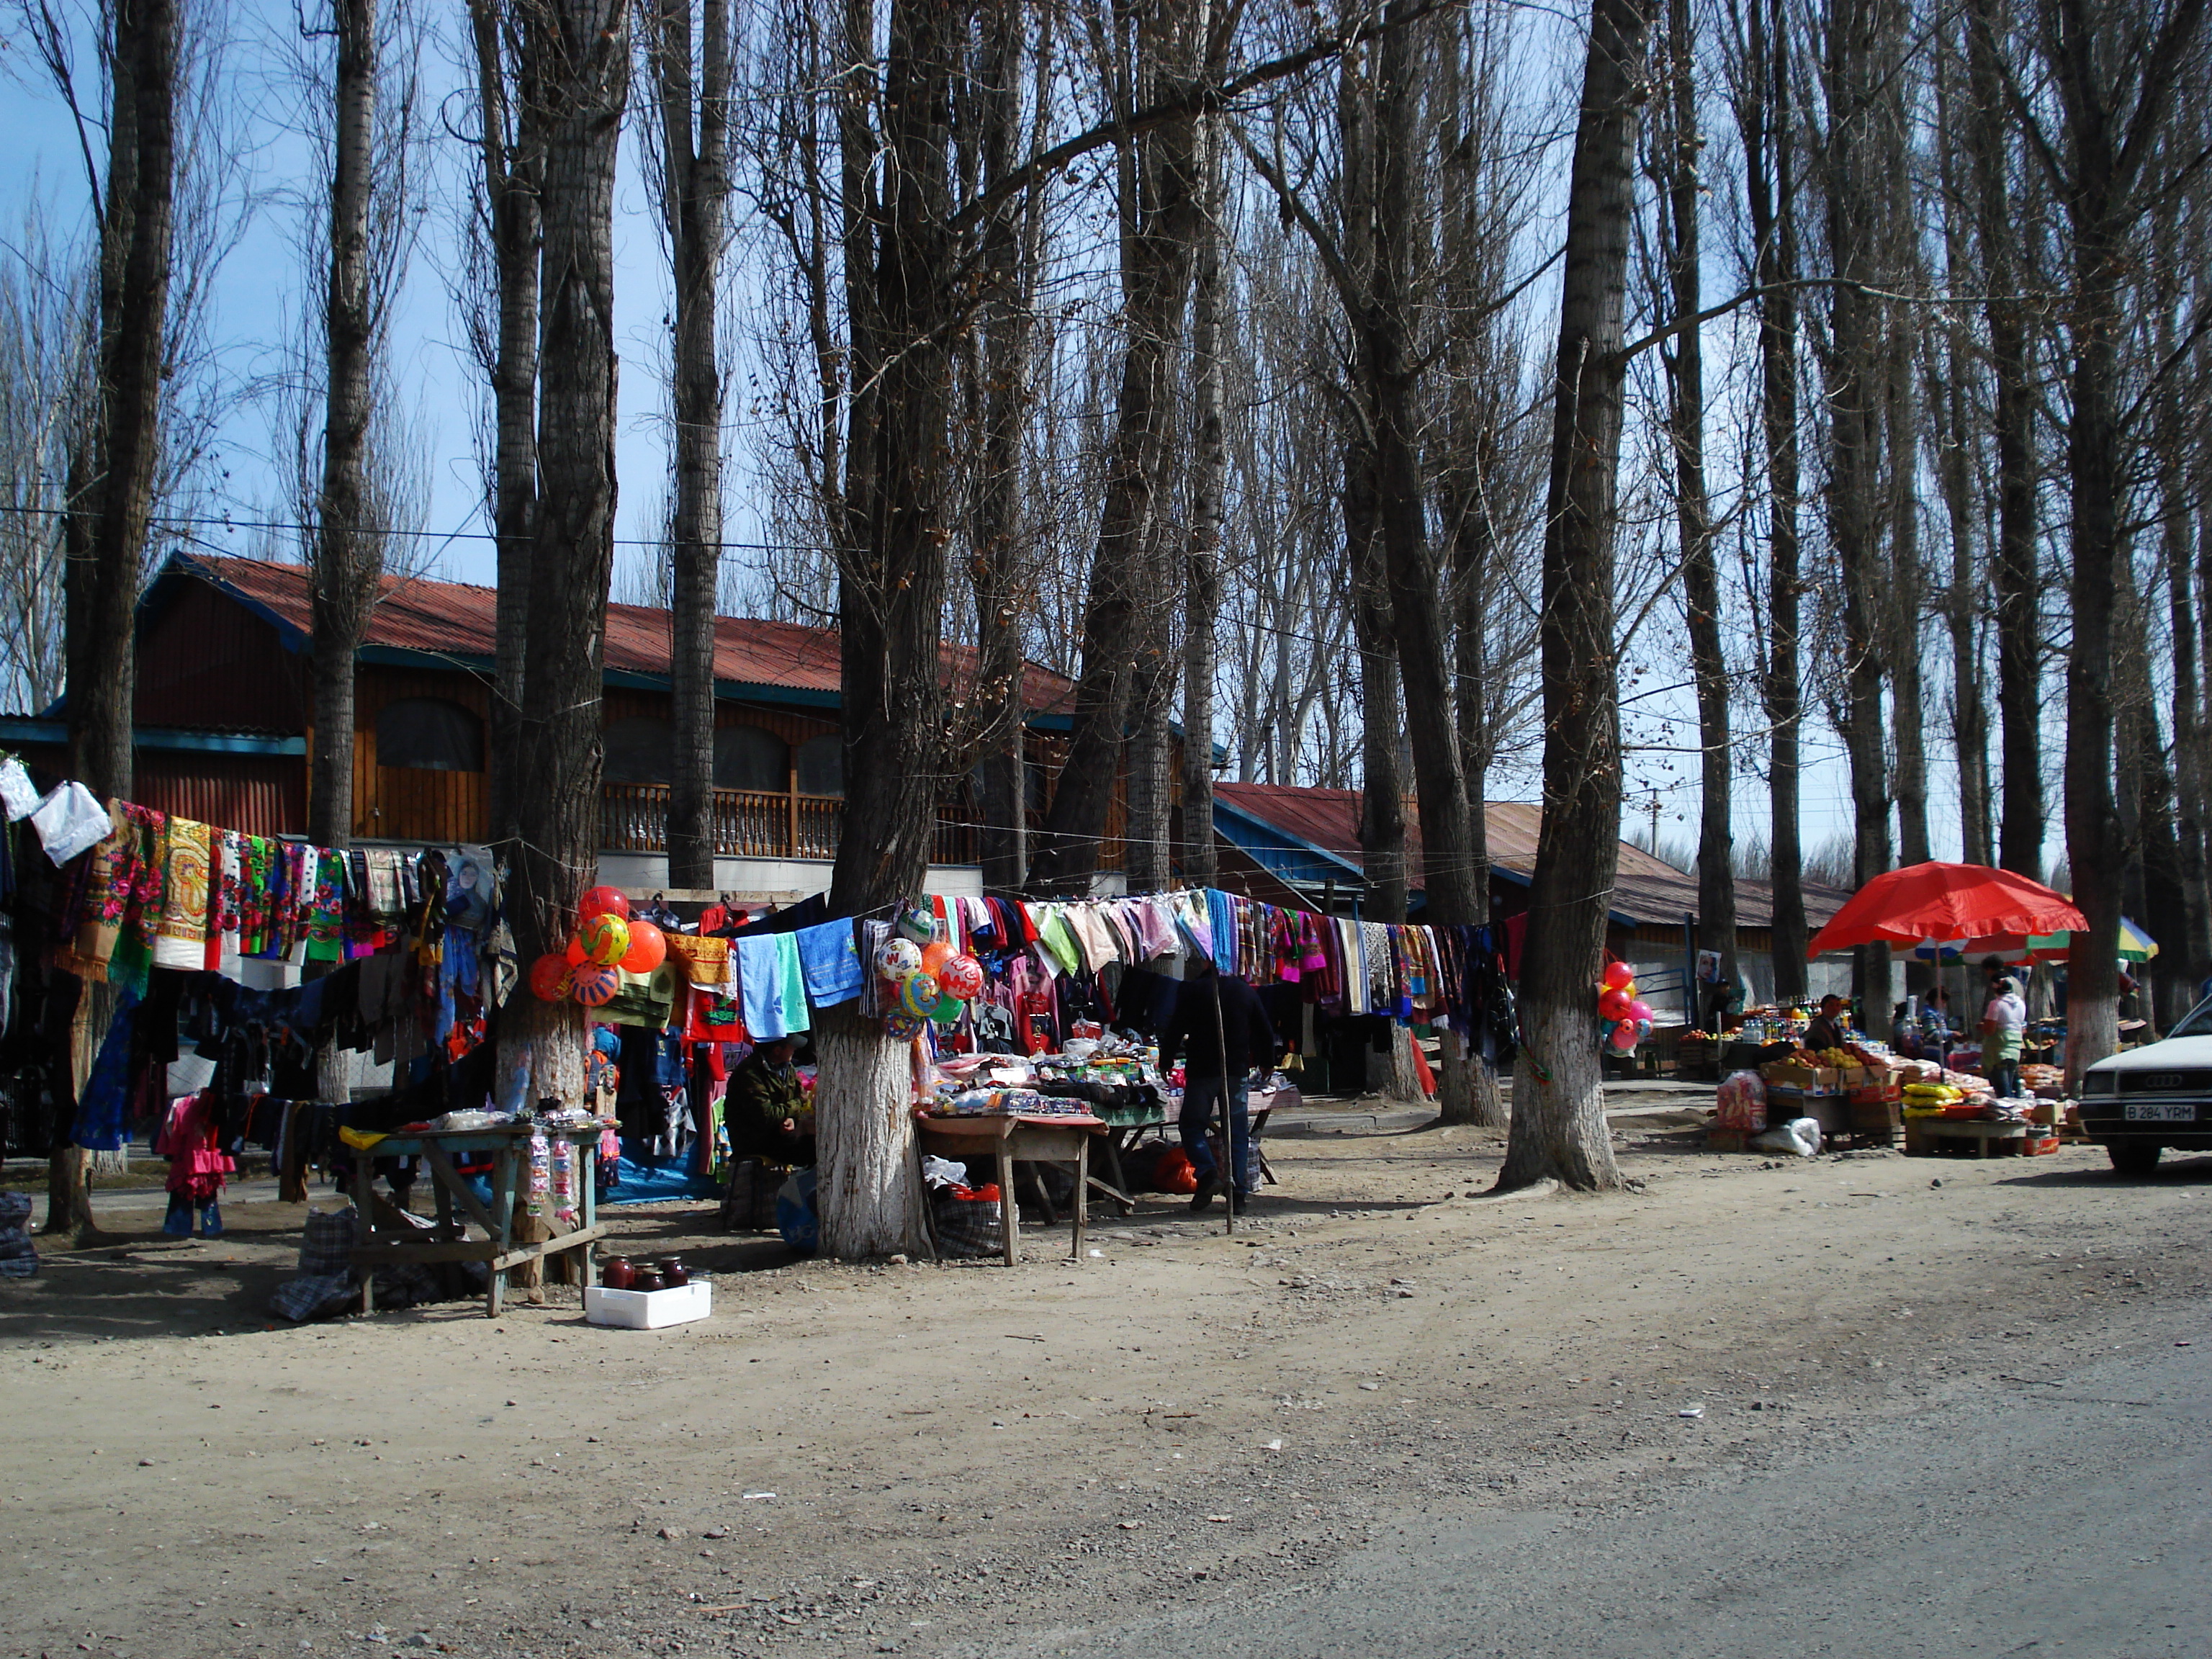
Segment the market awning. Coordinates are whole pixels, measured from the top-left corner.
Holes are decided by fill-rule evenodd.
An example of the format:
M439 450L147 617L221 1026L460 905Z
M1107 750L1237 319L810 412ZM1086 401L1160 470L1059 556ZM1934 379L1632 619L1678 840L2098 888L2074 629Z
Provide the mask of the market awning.
M2015 935L2022 939L2087 928L2087 919L2065 896L2024 876L1985 866L1932 861L1884 873L1866 884L1808 943L1808 957L1875 943L1905 947Z

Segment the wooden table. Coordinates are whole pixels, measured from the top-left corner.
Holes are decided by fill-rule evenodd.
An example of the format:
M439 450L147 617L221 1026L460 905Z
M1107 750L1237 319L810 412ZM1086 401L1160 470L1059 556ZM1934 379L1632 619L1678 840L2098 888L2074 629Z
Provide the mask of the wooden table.
M1978 1160L1991 1156L1991 1142L2027 1140L2032 1126L2023 1123L1937 1117L1906 1119L1908 1152L1914 1139L1971 1140L1976 1143L1974 1155ZM2008 1148L2008 1152L2017 1152L2019 1148Z
M948 1116L916 1119L920 1148L926 1154L961 1161L992 1156L996 1161L1000 1191L1006 1261L1012 1266L1019 1257L1018 1202L1014 1182L1014 1164L1022 1162L1074 1163L1076 1174L1072 1257L1081 1258L1086 1226L1090 1149L1092 1138L1108 1130L1104 1121L1090 1116ZM1049 1217L1052 1209L1041 1181L1031 1173Z
M575 1146L581 1223L544 1240L517 1243L513 1237L516 1194L526 1190L531 1128L526 1126L393 1133L353 1152L355 1168L352 1196L357 1218L353 1262L364 1267L362 1312L373 1313L374 1267L379 1265L481 1261L487 1265L486 1316L500 1315L509 1268L573 1249L582 1251L582 1283L595 1283L594 1245L609 1230L596 1222L596 1161L600 1124L546 1130L548 1140ZM420 1157L433 1177L437 1220L428 1230L413 1224L370 1188L377 1158ZM456 1159L484 1152L492 1154L492 1204L489 1211L456 1168ZM480 1239L468 1236L471 1222L484 1233Z

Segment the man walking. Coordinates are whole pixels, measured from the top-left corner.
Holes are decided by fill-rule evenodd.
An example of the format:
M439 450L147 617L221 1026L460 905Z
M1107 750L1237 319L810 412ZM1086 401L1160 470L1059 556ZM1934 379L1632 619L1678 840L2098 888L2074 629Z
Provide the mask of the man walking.
M1160 1040L1160 1066L1170 1069L1179 1054L1185 1056L1185 1085L1180 1122L1181 1139L1198 1179L1191 1209L1202 1212L1226 1185L1235 1212L1243 1212L1253 1189L1247 1100L1252 1071L1271 1066L1276 1057L1278 1038L1259 995L1241 977L1220 975L1208 964L1181 986L1174 1012ZM1225 1093L1229 1107L1232 1178L1224 1182L1208 1137Z

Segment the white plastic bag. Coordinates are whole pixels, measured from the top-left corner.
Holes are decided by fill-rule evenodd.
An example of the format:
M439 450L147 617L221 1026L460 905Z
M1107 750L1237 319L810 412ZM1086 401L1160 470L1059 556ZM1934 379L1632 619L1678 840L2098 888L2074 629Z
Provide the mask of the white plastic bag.
M1822 1136L1818 1121L1809 1117L1801 1117L1753 1137L1749 1145L1759 1150L1807 1157L1817 1156L1822 1146Z
M51 860L61 866L106 838L112 830L112 820L99 801L81 782L70 781L57 787L31 814L31 820Z
M4 809L7 822L17 822L30 815L40 805L40 795L21 762L15 757L11 757L0 763L0 809Z

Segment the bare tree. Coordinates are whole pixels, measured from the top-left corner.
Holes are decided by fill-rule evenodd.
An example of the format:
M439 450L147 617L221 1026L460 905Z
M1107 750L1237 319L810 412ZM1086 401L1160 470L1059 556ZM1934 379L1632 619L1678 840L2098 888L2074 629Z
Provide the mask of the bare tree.
M15 245L0 251L0 606L18 623L0 634L0 702L25 713L44 709L64 691L64 621L65 494L71 442L83 419L94 324L79 252L57 241L47 230L47 213L36 206L27 212Z
M1520 1006L1524 1038L1516 1067L1510 1138L1498 1185L1510 1189L1553 1176L1580 1188L1609 1188L1619 1182L1605 1121L1591 1012L1617 859L1621 777L1613 592L1619 451L1626 371L1622 344L1639 109L1648 96L1647 54L1657 0L1595 0L1569 187L1543 575L1544 811L1529 907L1546 924L1532 929L1522 962Z
M724 532L721 504L723 394L715 331L731 185L726 149L732 62L729 0L700 0L695 54L692 0L653 0L645 51L655 90L659 150L655 177L674 273L672 409L674 471L671 614L674 755L666 838L671 885L699 890L714 886L714 656L717 580Z
M612 202L618 137L629 83L629 18L626 0L547 0L524 14L523 47L541 107L544 167L540 209L544 306L538 365L538 496L524 659L516 853L508 911L523 960L560 948L596 865L599 836L604 629L613 558L617 365L613 336ZM582 1087L583 1030L580 1007L520 996L507 1002L501 1036L501 1073L527 1074L536 1097L577 1098Z

